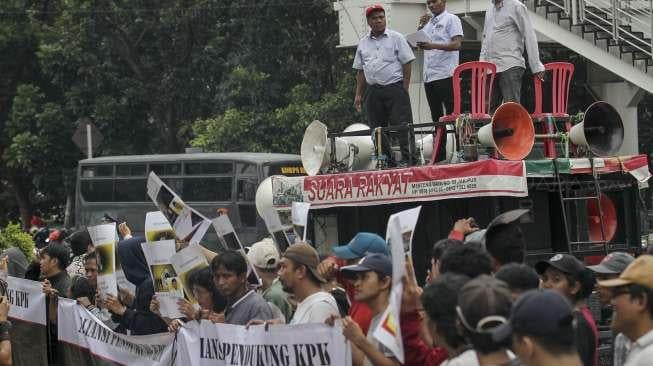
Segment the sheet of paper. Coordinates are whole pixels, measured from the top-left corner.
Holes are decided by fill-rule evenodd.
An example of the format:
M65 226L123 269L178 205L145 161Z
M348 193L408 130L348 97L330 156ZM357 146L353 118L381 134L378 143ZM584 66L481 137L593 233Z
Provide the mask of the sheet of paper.
M268 231L277 245L279 253L283 254L290 244L290 242L286 234L283 226L277 212L274 208L267 208L263 213L263 218L266 224Z
M222 244L224 249L229 250L243 250L243 246L235 232L232 223L227 215L221 215L211 221L213 226Z
M179 311L177 301L184 298L184 293L181 281L171 262L171 259L175 253L175 240L162 240L164 241L146 242L141 244L150 272L154 287L155 294L160 305L160 310L161 316L173 319L183 317Z
M427 34L427 33L422 30L419 30L419 31L406 35L406 39L412 47L417 47L417 43L420 42L432 42Z
M191 303L196 304L197 301L194 295L188 279L190 274L195 271L208 267L209 265L198 243L187 247L174 254L171 258L170 261L182 284L186 297Z
M300 202L292 202L292 219L293 229L295 232L296 238L295 242L301 240L305 242L306 241L306 237L308 218L308 214L310 207L310 203Z
M147 183L147 194L171 225L174 230L176 237L182 240L188 241L192 244L199 243L210 226L210 220L189 206L153 172L150 172Z
M401 228L401 234L404 251L404 255L410 256L412 253L412 243L414 232L419 216L421 210L421 206L418 207L402 211L391 215L390 218L397 217Z
M174 230L164 215L161 211L152 211L146 213L145 224L145 233L146 241L151 242L162 240L174 240L175 238Z
M97 281L97 288L99 296L104 300L108 294L117 296L116 262L115 250L116 238L116 224L112 223L89 227L88 231L94 246L97 257L98 270Z

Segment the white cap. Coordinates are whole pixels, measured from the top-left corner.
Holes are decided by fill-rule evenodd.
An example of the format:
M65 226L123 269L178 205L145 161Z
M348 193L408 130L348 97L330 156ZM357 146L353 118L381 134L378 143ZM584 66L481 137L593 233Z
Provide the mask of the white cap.
M280 260L280 256L274 241L270 238L266 238L251 245L247 254L248 261L255 267L266 269L275 269L278 265Z

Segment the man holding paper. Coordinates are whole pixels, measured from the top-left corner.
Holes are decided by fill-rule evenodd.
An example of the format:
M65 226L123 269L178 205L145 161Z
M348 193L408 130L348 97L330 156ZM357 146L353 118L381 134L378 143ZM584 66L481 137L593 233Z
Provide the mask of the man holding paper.
M432 14L432 16L425 14L420 18L418 30L428 36L429 42L416 42L416 46L424 51L423 79L427 100L431 111L432 121L436 122L444 115L453 111L453 93L452 78L453 72L459 63L459 51L463 37L463 29L459 17L445 10L446 0L427 0L427 6ZM436 162L445 158L446 134L444 134L441 149L437 152Z

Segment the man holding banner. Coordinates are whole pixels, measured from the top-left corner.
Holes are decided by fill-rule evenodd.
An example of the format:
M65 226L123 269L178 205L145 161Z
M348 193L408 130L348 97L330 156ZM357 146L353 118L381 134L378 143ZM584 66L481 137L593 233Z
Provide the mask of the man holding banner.
M358 264L342 267L340 273L353 280L355 291L355 300L367 304L372 311L373 317L369 328L374 330L379 324L389 303L389 297L392 284L392 262L386 255L376 253L364 257ZM352 348L353 365L400 365L392 351L387 348L377 341L370 331L366 337L359 325L348 317L343 320L343 335L356 347Z

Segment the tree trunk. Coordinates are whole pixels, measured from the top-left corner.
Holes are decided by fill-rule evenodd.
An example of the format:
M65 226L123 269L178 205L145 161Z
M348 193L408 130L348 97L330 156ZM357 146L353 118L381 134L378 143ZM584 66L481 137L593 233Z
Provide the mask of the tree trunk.
M9 184L14 193L17 205L18 205L22 226L25 231L29 231L31 218L33 213L33 209L30 195L32 184L26 179L15 173L10 173L8 176Z

